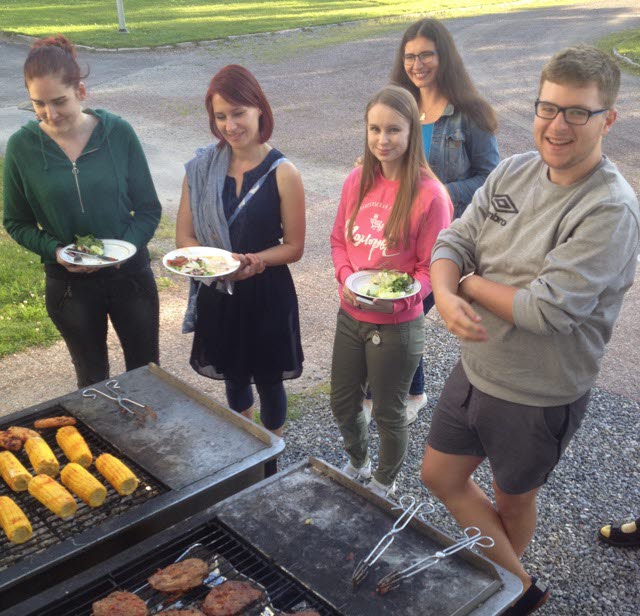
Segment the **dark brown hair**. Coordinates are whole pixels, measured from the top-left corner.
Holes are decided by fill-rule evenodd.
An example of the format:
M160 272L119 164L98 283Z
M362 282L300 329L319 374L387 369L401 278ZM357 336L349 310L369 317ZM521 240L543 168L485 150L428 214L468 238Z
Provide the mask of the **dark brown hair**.
M205 104L209 117L209 125L212 133L222 144L226 143L216 124L213 107L212 98L216 93L232 104L257 108L262 112L259 119L259 125L260 143L265 143L271 136L274 126L274 121L271 108L262 89L253 74L245 68L239 65L228 65L220 70L211 81L205 97Z
M78 88L80 81L88 76L89 70L83 73L77 61L75 47L64 35L58 34L35 42L30 49L23 68L25 83L27 87L29 82L35 78L51 75L59 75L62 81L66 85Z
M540 90L546 80L561 85L587 86L590 82L596 84L604 107L609 108L614 106L618 94L620 83L620 70L614 59L604 52L592 46L583 44L567 48L555 54L542 70L540 81Z
M364 197L374 184L376 173L381 173L381 165L368 147L368 113L374 105L380 104L390 107L409 122L409 139L406 151L403 156L399 189L390 215L385 227L384 236L389 246L408 245L411 212L418 190L418 181L425 176L438 180L426 162L422 140L422 132L417 104L411 95L403 88L391 85L382 89L373 96L367 105L365 113L365 147L359 193L358 202L347 223L347 236L353 243L353 226Z
M495 113L489 103L481 97L474 85L463 63L450 33L438 19L427 18L414 23L405 32L397 52L390 78L391 82L410 91L418 104L420 95L419 90L408 76L404 66L404 54L407 43L419 37L431 40L435 44L439 62L436 79L439 92L459 111L468 116L480 129L493 134L497 129L497 119Z

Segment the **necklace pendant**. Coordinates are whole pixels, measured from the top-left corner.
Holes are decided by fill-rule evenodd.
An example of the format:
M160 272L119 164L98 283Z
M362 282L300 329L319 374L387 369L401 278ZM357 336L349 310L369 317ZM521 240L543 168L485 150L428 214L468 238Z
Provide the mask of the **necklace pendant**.
M420 115L419 119L421 122L425 120L426 118L426 112L424 112Z

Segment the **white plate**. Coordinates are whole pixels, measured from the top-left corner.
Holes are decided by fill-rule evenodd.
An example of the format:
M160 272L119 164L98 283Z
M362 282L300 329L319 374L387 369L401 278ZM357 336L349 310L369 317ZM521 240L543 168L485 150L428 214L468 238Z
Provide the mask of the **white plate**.
M372 277L380 272L377 270L362 270L352 274L346 279L345 284L351 291L360 296L375 299L386 299L384 298L377 298L364 292L370 287L375 286L372 282ZM418 293L421 288L420 282L414 279L414 281L408 293L400 297L394 298L388 298L393 301L410 297Z
M114 239L102 239L104 246L104 256L115 258L115 261L104 261L92 256L79 255L81 260L79 261L74 260L74 256L66 252L67 249L74 250L74 243L64 247L60 254L61 258L68 263L79 266L95 268L101 268L110 267L124 262L133 257L137 250L135 245L126 241Z
M193 278L205 280L214 280L218 278L226 276L236 271L240 266L240 262L236 260L232 257L231 253L225 250L212 247L200 246L193 246L174 250L166 254L163 258L163 265L171 272ZM179 256L193 257L204 256L223 256L227 262L229 267L213 276L198 276L180 271L168 265L167 261L175 258Z

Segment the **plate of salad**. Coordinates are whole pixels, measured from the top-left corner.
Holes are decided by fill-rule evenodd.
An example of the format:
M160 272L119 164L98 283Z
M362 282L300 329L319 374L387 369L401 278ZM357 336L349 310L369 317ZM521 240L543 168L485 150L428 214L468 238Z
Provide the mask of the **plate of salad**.
M98 268L110 267L124 262L133 257L137 250L135 245L127 241L114 239L100 239L90 234L88 235L76 235L75 241L62 249L60 257L68 263L85 267Z
M166 254L163 259L163 265L172 272L194 278L213 279L226 276L237 270L240 266L240 262L233 258L230 252L217 248L202 246L194 246L174 250Z
M421 288L420 283L408 274L394 270L386 270L363 270L353 273L346 279L345 283L348 288L357 295L373 299L380 299L395 300L402 299L413 296L419 292Z

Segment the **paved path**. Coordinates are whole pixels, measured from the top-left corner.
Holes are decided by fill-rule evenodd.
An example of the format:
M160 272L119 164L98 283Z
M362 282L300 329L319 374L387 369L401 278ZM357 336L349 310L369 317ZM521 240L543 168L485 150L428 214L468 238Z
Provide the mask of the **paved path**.
M209 79L221 67L234 61L253 69L272 103L277 124L272 141L302 170L307 194L309 228L305 258L293 268L300 299L306 360L304 377L290 385L296 391L327 380L337 300L328 247L328 237L343 180L363 146L362 112L370 94L385 83L403 27L367 36L363 26L339 26L283 35L269 35L189 49L118 53L84 53L81 58L91 65L89 106L108 108L129 120L142 138L165 210L175 215L184 163L196 148L210 140L202 101ZM576 42L590 42L612 31L640 27L640 10L636 0L608 0L600 3L452 20L447 23L477 85L496 108L501 123L499 141L502 157L531 149L532 107L541 66L555 50ZM48 349L28 351L0 360L0 413L9 412L74 389L71 365L62 342ZM639 329L635 317L640 299L637 284L628 296L601 374L601 387L640 401L640 379L636 379L636 366L640 364ZM605 143L605 149L636 190L640 194L640 78L624 75L619 106L619 120ZM179 334L179 323L184 306L185 286L179 283L162 295L162 365L206 391L220 395L220 386L194 374L188 366L190 339ZM32 114L16 108L27 99L22 83L21 68L27 47L19 44L0 42L0 152L10 134ZM117 344L113 343L113 373L123 370Z

